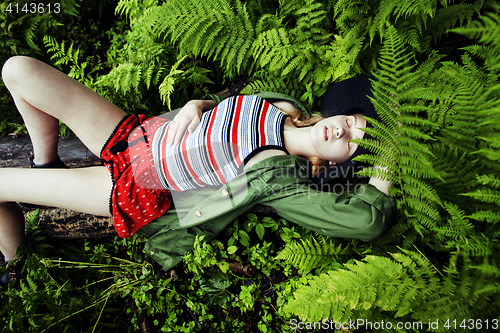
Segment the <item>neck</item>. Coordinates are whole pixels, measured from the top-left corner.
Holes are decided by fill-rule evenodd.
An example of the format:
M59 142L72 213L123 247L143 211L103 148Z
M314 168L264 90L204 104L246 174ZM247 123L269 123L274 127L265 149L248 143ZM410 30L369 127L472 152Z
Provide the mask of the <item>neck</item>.
M306 157L316 156L316 153L314 149L310 140L310 132L313 127L296 127L292 122L290 118L287 119L291 121L285 123L284 133L285 147L291 155Z

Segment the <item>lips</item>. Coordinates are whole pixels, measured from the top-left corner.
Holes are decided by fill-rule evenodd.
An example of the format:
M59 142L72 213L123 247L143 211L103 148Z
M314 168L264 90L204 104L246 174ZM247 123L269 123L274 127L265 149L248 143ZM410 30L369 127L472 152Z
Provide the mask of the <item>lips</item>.
M325 125L324 132L324 137L325 141L328 141L330 137L331 139L332 133L332 132L331 128L329 132L329 128L326 126Z

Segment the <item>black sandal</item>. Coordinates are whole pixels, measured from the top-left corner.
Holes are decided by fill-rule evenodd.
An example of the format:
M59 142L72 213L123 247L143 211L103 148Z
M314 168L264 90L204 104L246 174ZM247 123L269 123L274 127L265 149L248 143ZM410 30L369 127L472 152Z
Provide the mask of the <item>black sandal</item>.
M22 258L15 261L17 261L16 263L9 266L9 261L5 261L0 265L4 266L8 266L6 270L0 278L0 286L5 289L7 289L9 285L9 284L13 283L17 280L26 276L22 274L22 273L25 261L25 260L26 259Z
M63 162L62 161L59 156L53 161L45 164L35 164L34 160L34 156L33 154L30 158L30 168L55 168L68 169L68 166Z

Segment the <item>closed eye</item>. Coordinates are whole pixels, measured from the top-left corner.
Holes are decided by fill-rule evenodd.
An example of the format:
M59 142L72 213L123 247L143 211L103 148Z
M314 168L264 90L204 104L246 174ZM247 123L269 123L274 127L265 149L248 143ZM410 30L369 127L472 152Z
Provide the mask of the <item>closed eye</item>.
M349 151L351 147L351 143L348 141L352 138L347 138L347 146ZM350 129L349 120L348 122L349 118L347 116L346 118L346 125L348 129Z

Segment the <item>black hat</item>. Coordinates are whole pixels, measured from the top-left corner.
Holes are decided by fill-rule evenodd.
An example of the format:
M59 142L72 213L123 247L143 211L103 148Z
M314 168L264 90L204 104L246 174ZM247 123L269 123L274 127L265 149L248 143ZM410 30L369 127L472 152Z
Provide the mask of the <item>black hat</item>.
M324 117L329 117L341 115L363 114L371 118L381 121L369 97L373 97L371 90L372 86L370 80L376 80L374 76L368 75L362 75L339 82L333 85L325 92L321 98L321 115ZM318 182L326 182L348 172L349 168L354 167L356 161L351 160L355 157L368 152L366 148L359 146L351 157L345 162L341 164L332 166L318 176ZM370 138L369 134L365 133L362 139ZM367 122L366 127L371 127L371 124Z

